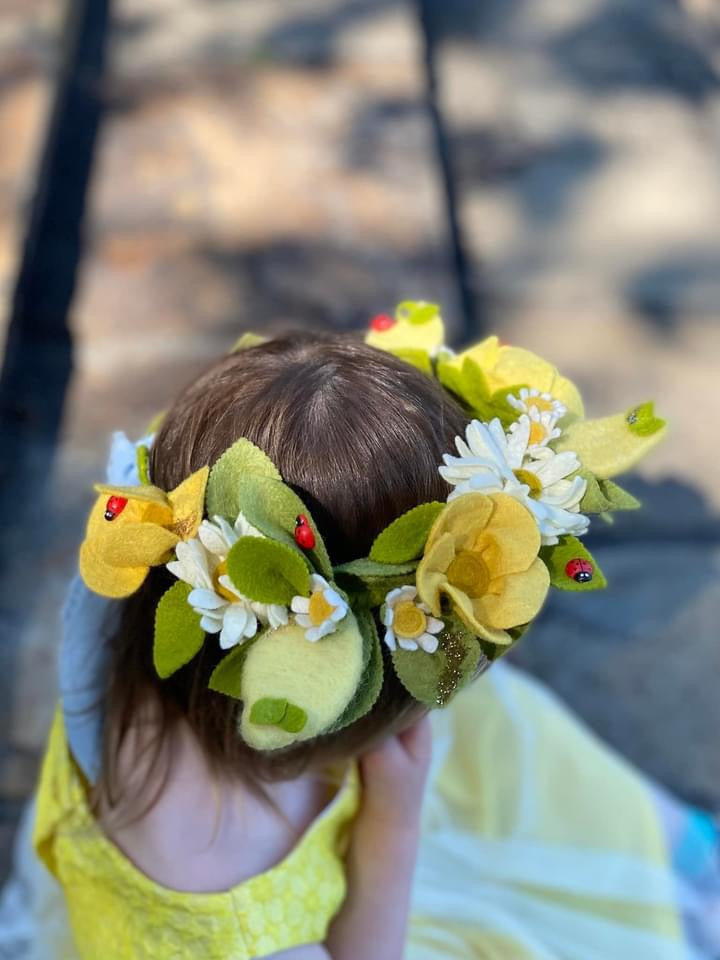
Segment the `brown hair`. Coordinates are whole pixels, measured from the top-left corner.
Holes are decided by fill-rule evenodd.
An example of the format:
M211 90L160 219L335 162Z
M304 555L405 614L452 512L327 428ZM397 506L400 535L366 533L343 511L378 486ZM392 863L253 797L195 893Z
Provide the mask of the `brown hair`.
M247 437L270 456L286 481L308 505L335 564L366 555L376 535L395 518L419 503L446 498L449 489L437 471L438 463L467 422L461 410L433 379L393 356L367 346L345 335L289 334L223 358L183 391L166 415L152 448L151 481L168 491L205 464L213 464L238 437ZM101 792L111 807L123 799L116 771L116 759L130 728L149 699L159 709L158 749L179 718L186 718L214 770L239 776L250 786L289 777L359 753L419 708L388 668L381 694L371 713L342 731L271 753L254 752L237 736L238 702L208 689L208 677L223 655L218 643L206 643L198 657L168 680L158 680L152 662L153 609L173 579L163 567L153 569L140 590L125 602L120 625L112 642Z

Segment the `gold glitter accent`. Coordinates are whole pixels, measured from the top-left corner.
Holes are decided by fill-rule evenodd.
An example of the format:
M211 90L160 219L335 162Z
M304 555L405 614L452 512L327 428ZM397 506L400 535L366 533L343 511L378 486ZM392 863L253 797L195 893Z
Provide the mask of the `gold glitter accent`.
M466 654L466 650L463 640L463 635L458 631L446 631L442 638L442 649L446 659L446 668L439 677L436 701L439 706L444 706L454 693L462 677L462 672L461 668Z
M193 513L188 516L175 521L170 529L174 533L182 540L186 540L196 526L197 520L197 513Z

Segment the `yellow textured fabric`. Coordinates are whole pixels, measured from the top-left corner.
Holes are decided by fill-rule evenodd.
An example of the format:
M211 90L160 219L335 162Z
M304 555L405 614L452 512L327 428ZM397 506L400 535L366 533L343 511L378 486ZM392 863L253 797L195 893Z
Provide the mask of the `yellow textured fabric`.
M300 945L324 940L330 922L344 900L346 888L342 857L349 825L357 807L358 781L353 771L327 809L315 820L293 851L276 866L226 892L205 894L170 891L147 878L101 833L88 806L85 788L68 751L62 718L58 712L53 725L41 775L34 838L36 850L63 887L78 957L82 960L180 960L186 958L209 960L249 960Z

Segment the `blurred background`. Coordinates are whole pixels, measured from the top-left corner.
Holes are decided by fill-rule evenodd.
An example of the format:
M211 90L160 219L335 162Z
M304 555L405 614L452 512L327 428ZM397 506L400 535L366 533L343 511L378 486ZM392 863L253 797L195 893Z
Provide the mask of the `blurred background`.
M8 868L12 830L36 777L38 759L54 705L58 615L96 481L102 477L110 431L123 428L133 438L178 389L247 329L265 333L293 326L357 330L404 298L440 301L454 346L491 332L540 352L579 383L593 416L654 398L672 426L671 437L626 484L647 506L594 533L590 545L612 582L607 594L555 596L514 659L553 687L604 739L687 800L720 808L720 456L720 4L713 0L114 0L0 0L0 345L4 345L0 396L0 879Z

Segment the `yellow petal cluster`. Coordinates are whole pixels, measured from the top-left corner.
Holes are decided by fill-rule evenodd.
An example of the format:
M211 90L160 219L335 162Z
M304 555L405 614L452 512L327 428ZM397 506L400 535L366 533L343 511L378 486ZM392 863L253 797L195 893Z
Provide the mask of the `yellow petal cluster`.
M540 534L536 521L526 507L509 495L501 493L493 494L469 493L452 500L437 519L429 535L424 554L417 571L418 594L436 616L440 617L443 594L450 599L457 614L475 634L497 645L507 645L512 641L507 629L528 623L537 615L545 599L550 583L547 567L539 558Z
M79 568L83 582L94 592L107 597L120 598L128 596L137 590L145 580L150 568L167 562L177 542L195 537L202 520L205 494L209 470L206 466L189 477L173 491L167 493L152 485L130 487L99 485L95 488L99 495L90 513L85 539L80 548ZM112 495L128 500L124 508L111 522L105 519L106 504Z
M568 379L560 375L556 367L530 351L522 348L501 344L497 336L491 336L447 361L447 365L461 370L466 359L474 361L481 369L486 378L491 394L502 389L522 385L548 393L565 405L570 413L577 417L584 417L583 401L577 387Z

